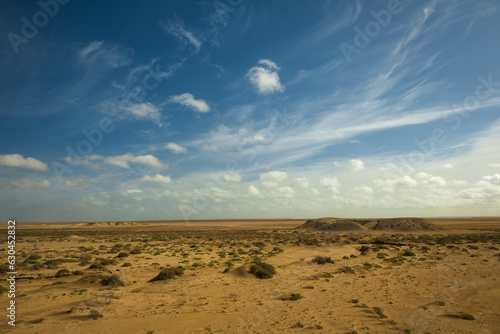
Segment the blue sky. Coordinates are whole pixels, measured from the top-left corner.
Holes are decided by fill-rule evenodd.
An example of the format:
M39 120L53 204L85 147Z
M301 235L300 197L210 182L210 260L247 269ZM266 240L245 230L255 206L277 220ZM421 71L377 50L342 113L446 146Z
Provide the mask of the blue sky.
M238 0L200 1L110 1L45 0L0 2L0 73L0 219L16 218L21 221L269 218L433 216L467 216L500 215L500 42L500 8L496 1L260 1Z

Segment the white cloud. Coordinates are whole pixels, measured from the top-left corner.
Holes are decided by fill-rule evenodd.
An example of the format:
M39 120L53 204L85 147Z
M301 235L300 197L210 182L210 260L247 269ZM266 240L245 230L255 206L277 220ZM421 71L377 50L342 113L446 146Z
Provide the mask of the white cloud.
M481 200L478 204L485 201L495 201L500 202L500 174L496 173L493 175L489 175L485 176L479 181L474 184L474 187L466 189L460 192L459 191L459 196L463 198L468 199Z
M182 105L190 108L193 109L198 112L209 112L210 108L208 104L202 99L196 100L192 94L188 93L184 93L184 94L173 96L170 99L171 102L178 103Z
M124 168L130 168L130 163L134 163L139 164L146 165L157 168L165 168L169 166L161 162L155 157L151 155L134 156L130 153L126 153L126 154L118 156L114 156L106 157L104 160L106 163L118 166Z
M106 44L102 41L93 41L78 51L79 60L83 63L89 66L94 66L99 68L101 76L105 74L103 72L126 66L131 63L131 57L132 49L121 47L116 45Z
M170 150L174 153L176 154L180 154L183 153L183 154L187 153L187 149L186 148L179 145L175 143L171 142L165 145L165 148Z
M170 34L174 36L184 45L190 45L194 47L196 53L198 53L202 45L202 41L198 38L192 32L187 30L181 20L176 20L175 21L169 20L168 24L161 21L158 23L165 33Z
M98 169L99 165L93 162L99 160L104 160L104 157L96 154L90 154L92 155L82 157L78 160L72 157L68 156L67 155L64 159L68 164L73 165L82 165L87 166L94 169Z
M236 173L232 174L225 174L223 177L225 181L230 182L240 182L242 178L239 173Z
M264 94L264 95L276 92L283 92L284 88L280 81L278 73L279 68L275 63L270 60L266 59L262 59L257 63L263 66L257 66L253 67L248 71L246 76L249 80L258 90L259 94Z
M278 183L273 181L264 181L260 182L261 186L267 189L276 188L278 185Z
M321 185L326 188L330 188L334 193L339 193L339 188L341 187L341 183L339 182L337 178L323 178L320 182Z
M447 169L453 169L454 168L453 164L448 163L443 166Z
M89 44L78 52L79 57L82 59L86 58L88 55L98 50L102 47L103 43L103 41L94 41L90 43Z
M254 185L250 185L248 189L248 192L252 195L256 196L260 196L260 192Z
M489 164L488 166L495 169L500 169L500 163L492 163L494 164Z
M295 194L295 192L292 188L288 186L283 186L285 187L281 187L277 189L278 192L286 194Z
M19 154L8 154L6 155L0 155L0 166L17 167L35 170L40 171L44 171L48 170L48 165L34 158L30 157L25 158Z
M418 182L409 176L406 175L406 176L383 180L379 179L375 180L374 182L377 186L381 187L382 191L393 193L399 190L417 186Z
M9 181L10 185L16 188L30 188L34 189L39 188L45 188L51 186L51 182L45 179L43 180L34 180L26 178L22 179Z
M308 188L309 186L309 180L306 178L296 178L293 184L296 186L304 188Z
M168 176L164 176L160 174L157 174L153 176L146 175L139 179L140 183L141 182L162 183L165 184L171 183L171 178Z
M271 171L269 172L260 174L260 180L263 181L274 181L279 182L285 180L288 176L286 172L278 171Z
M362 186L354 188L354 191L360 193L369 194L373 194L373 192L374 192L372 188L368 186Z
M127 108L134 116L141 118L149 118L158 115L160 109L148 102L144 103L141 103L133 105Z
M270 70L277 71L279 70L279 68L276 63L268 59L262 59L258 61L259 66L260 65L263 65L269 68Z
M84 184L88 184L90 183L88 179L82 177L78 178L76 178L64 177L63 180L65 185L71 187L75 187Z
M417 178L423 180L423 184L429 185L440 186L445 186L447 183L445 179L441 177L432 175L424 172L421 172L416 175Z
M463 186L468 184L469 183L465 180L452 180L450 183L455 186Z
M350 166L353 171L359 171L364 169L365 167L364 162L362 160L358 159L351 159L350 162Z

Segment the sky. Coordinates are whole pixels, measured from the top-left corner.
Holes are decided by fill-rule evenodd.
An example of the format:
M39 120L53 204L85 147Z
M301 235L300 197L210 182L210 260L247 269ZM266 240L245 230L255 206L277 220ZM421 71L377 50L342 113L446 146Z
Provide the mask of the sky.
M227 0L205 1L106 1L52 0L30 1L8 0L0 2L0 221L15 218L19 221L125 221L178 219L182 220L249 218L378 217L500 216L500 4L495 0L369 1Z

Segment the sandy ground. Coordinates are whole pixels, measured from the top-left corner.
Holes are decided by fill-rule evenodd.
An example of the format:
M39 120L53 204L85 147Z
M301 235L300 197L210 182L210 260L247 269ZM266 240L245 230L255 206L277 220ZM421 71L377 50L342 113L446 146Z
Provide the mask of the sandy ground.
M5 314L0 325L0 333L156 333L476 333L500 333L500 218L429 219L445 230L432 232L410 233L366 232L362 233L316 232L293 229L306 221L301 220L174 222L146 222L119 226L103 223L97 226L84 223L44 224L27 224L17 229L17 245L18 279L16 283L16 328L8 326ZM277 274L269 279L258 279L247 271L255 257L274 266ZM184 267L184 275L164 281L148 282L164 268ZM114 273L119 275L126 286L102 285L100 280ZM115 260L102 270L87 269L99 259ZM320 265L313 261L316 256L330 257L333 262ZM7 292L0 296L1 305L8 305ZM54 277L62 269L68 269L69 276ZM292 293L303 297L297 300L287 300ZM121 253L127 253L127 257L116 257Z

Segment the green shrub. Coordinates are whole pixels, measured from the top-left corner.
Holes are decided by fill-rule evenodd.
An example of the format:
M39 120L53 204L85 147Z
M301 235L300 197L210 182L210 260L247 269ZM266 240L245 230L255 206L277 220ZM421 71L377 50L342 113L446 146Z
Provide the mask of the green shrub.
M142 252L140 248L137 247L133 249L130 251L130 254L141 254Z
M70 276L71 274L71 272L67 269L60 269L55 275L55 277L61 277Z
M184 274L184 270L181 266L176 268L168 268L164 269L155 277L148 282L150 282L161 281L175 278L176 276L180 276Z
M10 271L9 269L9 265L7 264L1 264L0 267L0 275L3 274L5 274Z
M269 264L258 261L255 261L251 264L250 269L250 273L254 274L257 278L262 279L269 279L273 277L276 273L275 267Z
M104 265L103 265L99 262L95 262L91 264L88 268L88 269L97 270L104 270L106 269Z
M320 256L316 256L313 260L313 262L315 262L320 265L323 265L327 263L332 263L333 265L334 261L330 258L332 257Z
M99 318L104 316L97 310L93 309L89 311L91 312L90 313L89 318L94 319L92 320L97 320Z
M407 251L404 251L402 255L405 256L416 256L415 253L409 250L405 250Z
M300 299L305 298L299 293L292 293L288 296L286 296L282 298L282 300L287 301L296 301Z
M116 265L118 262L114 259L99 259L101 264L104 266L111 265Z
M385 315L380 307L373 307L372 309L380 319L387 318L387 316Z
M102 285L106 285L112 288L116 286L125 286L125 284L118 274L114 274L112 275L111 275L102 279L101 282Z
M467 313L461 312L459 312L459 317L465 320L475 320L475 317L472 315Z
M32 263L42 258L43 257L38 254L33 254L29 256L28 256L25 261L25 262L30 263Z
M363 246L362 246L358 249L361 253L361 255L366 255L370 249L370 247L365 245Z
M117 256L118 258L122 258L130 256L129 255L129 253L125 252L120 252Z

